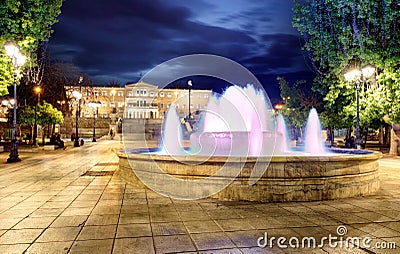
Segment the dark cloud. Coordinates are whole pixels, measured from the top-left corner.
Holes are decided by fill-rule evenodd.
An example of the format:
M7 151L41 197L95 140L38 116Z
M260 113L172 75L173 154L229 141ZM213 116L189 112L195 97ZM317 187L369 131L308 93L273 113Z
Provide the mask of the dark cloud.
M54 27L54 32L49 44L50 51L53 58L72 63L92 78L99 85L103 85L112 80L117 80L121 83L136 81L140 73L144 73L159 64L173 58L189 54L215 54L229 58L242 64L257 75L276 75L283 72L292 73L306 70L302 63L299 39L290 25L291 4L276 5L277 1L252 1L248 5L245 0L242 5L231 6L231 2L224 0L213 2L209 0L186 1L182 0L163 1L159 0L120 0L116 1L100 0L91 0L85 1L69 0L64 2L59 22ZM278 20L284 16L284 22Z

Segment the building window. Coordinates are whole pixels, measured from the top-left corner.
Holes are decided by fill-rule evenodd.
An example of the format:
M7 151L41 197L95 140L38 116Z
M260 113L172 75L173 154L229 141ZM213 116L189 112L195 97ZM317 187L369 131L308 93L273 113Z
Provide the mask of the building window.
M95 90L94 93L95 96L99 96L97 95L99 94L97 90Z
M133 96L133 92L131 90L129 93L129 97L132 97Z
M118 96L121 97L123 96L123 91L118 91Z
M164 104L162 103L160 103L160 108L164 108Z
M110 103L110 107L114 108L115 106L115 104L116 103L112 102Z
M164 97L164 92L160 92L160 97Z
M146 96L147 96L147 90L145 88L143 91L143 95Z
M86 92L87 97L88 96L92 95L91 94L91 93L88 89Z
M171 98L172 96L171 92L168 92L167 95L168 98Z
M141 102L143 103L143 106L146 106L146 101Z
M124 103L122 102L118 102L118 107L121 108L123 107Z
M208 98L210 96L208 94L204 94L204 98Z
M141 93L140 92L139 90L136 90L136 94L137 96Z
M102 91L102 96L107 96L107 92L106 91Z
M128 103L128 107L133 107L134 105L134 103Z
M154 92L150 92L150 96L153 97L154 97Z

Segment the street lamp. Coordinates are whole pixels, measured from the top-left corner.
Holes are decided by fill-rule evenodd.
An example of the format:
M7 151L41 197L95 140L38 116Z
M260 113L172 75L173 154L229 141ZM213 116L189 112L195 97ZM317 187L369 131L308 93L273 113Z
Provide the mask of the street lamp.
M282 110L283 106L283 104L276 104L274 108L277 110Z
M36 146L37 144L37 112L37 107L40 103L40 96L41 88L40 86L36 86L34 89L34 91L38 96L37 103L35 104L34 113L34 122L33 139L33 145Z
M17 97L16 85L18 70L18 68L25 64L26 60L26 56L22 55L17 44L11 41L10 42L6 42L4 45L7 55L11 58L14 69L14 99L13 122L13 130L12 141L9 158L8 157L7 162L11 163L12 162L18 162L22 160L19 158L18 149L18 143L16 135L17 115L16 117Z
M188 96L189 94L188 104L189 102L188 108L189 112L188 113L188 119L191 119L191 94L192 80L189 80L188 83L189 91Z
M93 133L93 137L92 142L96 142L96 119L98 115L98 109L101 105L102 104L98 101L94 102L90 102L89 101L88 106L93 108L95 112L94 117Z
M349 82L351 82L355 81L356 83L356 136L356 148L360 150L360 128L359 109L359 98L360 84L362 81L363 85L366 81L368 77L369 78L373 75L375 71L375 67L371 65L367 65L360 70L361 69L353 69L344 74L345 79Z
M82 96L82 94L81 93L77 91L73 91L72 94L75 97L77 105L76 110L76 134L75 136L74 147L78 147L80 146L79 142L78 131L78 123L79 107L79 102Z
M60 104L61 111L63 112L64 106L63 105L67 102L64 100L61 101L57 100L57 103Z

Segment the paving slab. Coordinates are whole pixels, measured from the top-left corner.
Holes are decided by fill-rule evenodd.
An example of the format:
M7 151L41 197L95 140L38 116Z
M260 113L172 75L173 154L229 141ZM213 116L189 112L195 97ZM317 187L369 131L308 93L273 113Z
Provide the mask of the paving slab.
M127 184L115 174L118 163L118 158L114 151L124 147L119 141L99 140L99 142L86 144L82 147L34 153L21 153L22 162L10 164L5 163L8 154L0 152L0 253L266 253L400 253L400 158L386 156L380 160L381 189L375 195L336 200L309 202L271 203L241 202L220 201L208 198L193 201L175 200L161 195L152 191ZM318 241L330 235L336 237L344 237L371 238L371 248L343 247L333 247L326 244L321 248L280 248L276 242L279 237L292 240L313 237ZM273 239L273 246L259 247L259 240L267 235L269 240ZM397 249L376 249L375 244L397 244ZM343 230L344 234L339 235L339 226ZM91 171L97 174L84 174ZM104 171L112 173L99 174ZM334 242L341 242L337 238Z

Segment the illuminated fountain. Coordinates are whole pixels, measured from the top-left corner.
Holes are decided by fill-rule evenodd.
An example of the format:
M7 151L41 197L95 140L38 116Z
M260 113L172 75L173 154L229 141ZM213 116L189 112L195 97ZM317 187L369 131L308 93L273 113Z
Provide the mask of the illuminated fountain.
M211 197L227 200L276 201L305 201L335 199L370 194L379 189L378 164L381 153L357 150L355 154L343 149L325 151L321 131L321 127L316 110L312 109L309 116L305 136L305 148L302 152L290 150L284 121L282 116L275 117L272 107L266 95L250 86L243 87L233 86L228 88L222 96L212 96L199 123L199 130L191 135L188 147L183 146L181 123L174 107L169 107L163 127L163 135L160 148L140 149L119 152L120 161L119 174L126 180L137 185L145 186L167 196L180 199L193 199Z

